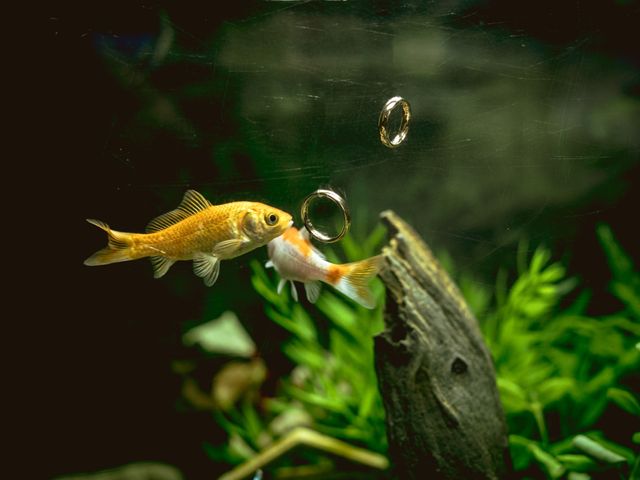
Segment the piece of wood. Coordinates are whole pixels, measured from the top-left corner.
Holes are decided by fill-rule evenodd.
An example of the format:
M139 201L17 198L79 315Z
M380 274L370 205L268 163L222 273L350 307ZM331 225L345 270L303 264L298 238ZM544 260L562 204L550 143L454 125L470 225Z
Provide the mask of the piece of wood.
M386 412L387 435L390 447L389 453L396 478L403 479L489 479L504 478L510 469L506 424L497 389L493 363L476 321L455 285L435 259L429 248L413 229L392 211L385 211L380 216L389 229L390 243L383 251L385 265L380 275L387 288L385 315L386 330L375 338L375 359L378 381Z

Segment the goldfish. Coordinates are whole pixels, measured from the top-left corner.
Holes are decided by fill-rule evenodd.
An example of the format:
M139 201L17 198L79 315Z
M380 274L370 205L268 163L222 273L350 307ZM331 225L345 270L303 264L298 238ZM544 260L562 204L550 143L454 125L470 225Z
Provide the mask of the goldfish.
M104 230L108 236L108 245L85 260L84 264L90 266L102 265L150 257L156 279L164 276L172 265L178 260L193 260L194 274L203 278L205 285L212 286L218 278L221 260L232 259L264 245L284 232L293 224L291 215L274 207L257 202L244 201L213 205L195 190L187 190L178 208L153 219L147 226L146 233L129 233L112 230L105 222L87 218L88 222Z
M265 267L276 269L281 278L277 290L279 294L288 280L291 282L291 293L294 300L298 300L294 281L303 282L308 300L312 303L316 302L320 294L322 282L330 285L348 297L366 308L371 309L375 307L375 300L368 286L368 281L379 273L382 262L382 256L378 255L358 262L343 264L334 264L330 262L311 244L308 231L304 227L300 230L292 226L281 235L270 241L267 245L269 260Z

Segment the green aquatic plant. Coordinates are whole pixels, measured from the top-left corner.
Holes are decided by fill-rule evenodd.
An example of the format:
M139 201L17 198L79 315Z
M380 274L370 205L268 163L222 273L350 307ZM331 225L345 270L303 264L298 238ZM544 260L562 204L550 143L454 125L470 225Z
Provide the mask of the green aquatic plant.
M621 301L621 311L598 317L588 315L589 293L582 291L568 307L562 303L577 285L560 263L552 263L550 251L539 246L528 260L525 242L518 249L518 272L510 287L507 272L499 272L495 288L476 281L469 272L456 272L449 257L442 255L441 262L451 273L478 319L495 361L498 386L508 423L511 455L517 478L568 478L576 480L590 478L632 478L639 473L637 449L640 438L637 428L640 406L632 385L640 370L640 276L608 227L600 226L597 232L612 272L611 293ZM288 293L276 294L277 276L254 261L252 282L255 289L265 300L266 315L290 334L282 349L296 366L282 382L278 398L269 400L265 409L246 402L225 415L217 414L230 439L224 454L211 448L210 455L234 463L246 459L280 435L274 425L282 422L285 415L290 423L304 424L322 433L382 453L386 452L384 414L373 365L373 336L383 328L382 312L383 286L378 280L373 286L379 307L369 311L326 288L315 306L293 302ZM355 261L377 253L385 232L379 229L362 243L347 237L341 246L347 261ZM328 253L329 260L337 261L336 254Z
M476 314L495 361L497 382L508 423L511 454L515 470L525 478L545 475L549 478L586 478L604 471L608 478L628 478L630 469L638 469L638 431L640 404L632 385L637 382L640 369L640 276L629 259L616 242L610 229L603 225L597 231L613 276L610 291L623 303L622 311L596 317L588 315L589 293L583 290L568 307L561 307L561 302L578 282L567 278L565 268L559 263L550 263L550 251L539 247L526 264L526 244L520 244L518 256L518 276L509 289L505 272L499 274L494 294L473 281L467 273L456 277L463 294Z
M298 402L314 419L313 425L318 431L337 438L355 442L377 452L384 452L386 448L386 439L384 427L384 411L378 390L373 357L373 336L383 329L381 309L384 289L379 279L372 282L372 289L378 307L369 311L326 287L315 305L315 316L322 315L320 322L309 310L309 306L294 302L289 295L278 295L275 290L277 280L275 275L270 277L259 263L255 262L251 265L254 272L252 280L255 289L267 300L266 314L276 323L291 333L291 337L282 347L284 352L296 365L292 375L284 381L282 393L287 400ZM375 249L382 239L385 232L381 229L360 245L348 236L343 243L343 247L350 261L369 257L376 253ZM329 253L330 258L336 256Z
M278 280L277 274L266 270L258 261L251 263L253 288L264 298L266 315L291 335L281 348L295 366L289 375L282 380L278 396L265 401L259 406L246 401L225 413L215 412L216 421L228 432L229 442L221 448L207 445L206 449L213 459L235 464L248 459L297 426L308 426L325 435L380 453L385 453L387 448L384 421L384 411L378 390L373 358L373 336L383 329L382 308L384 288L380 280L372 280L371 287L378 306L372 310L363 308L326 286L315 305L295 302L286 288L280 295L276 291ZM374 231L365 242L357 242L350 236L345 237L341 245L348 261L359 260L377 254L385 235L384 229L380 228ZM312 464L323 461L320 453L307 454L307 461ZM327 257L333 261L338 262L335 252L327 251Z

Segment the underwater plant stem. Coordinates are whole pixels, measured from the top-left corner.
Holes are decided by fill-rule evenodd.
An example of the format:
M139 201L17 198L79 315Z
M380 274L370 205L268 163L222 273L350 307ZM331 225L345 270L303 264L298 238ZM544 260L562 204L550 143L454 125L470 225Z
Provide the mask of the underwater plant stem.
M349 459L353 462L362 464L380 470L386 470L389 465L387 458L380 454L363 449L304 427L298 427L247 461L221 476L218 480L240 480L250 476L255 472L288 452L297 446L304 445L315 449L322 450L337 456Z
M548 443L548 434L544 417L543 409L542 405L539 401L535 400L530 405L531 411L535 419L536 423L540 436L542 445L547 447Z

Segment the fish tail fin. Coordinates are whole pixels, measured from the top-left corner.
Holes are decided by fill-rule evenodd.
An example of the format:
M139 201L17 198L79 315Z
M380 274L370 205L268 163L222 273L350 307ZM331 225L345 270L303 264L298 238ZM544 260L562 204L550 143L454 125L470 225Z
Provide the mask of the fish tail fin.
M377 275L382 265L382 256L378 255L361 261L345 264L341 266L344 272L341 278L334 285L337 290L361 305L366 308L371 309L375 308L375 299L368 285L371 279Z
M100 228L106 232L108 236L108 246L96 252L84 261L84 265L90 266L94 266L126 261L135 259L132 255L131 248L133 244L132 238L132 234L128 233L120 232L111 229L106 223L93 219L87 219L87 222Z

